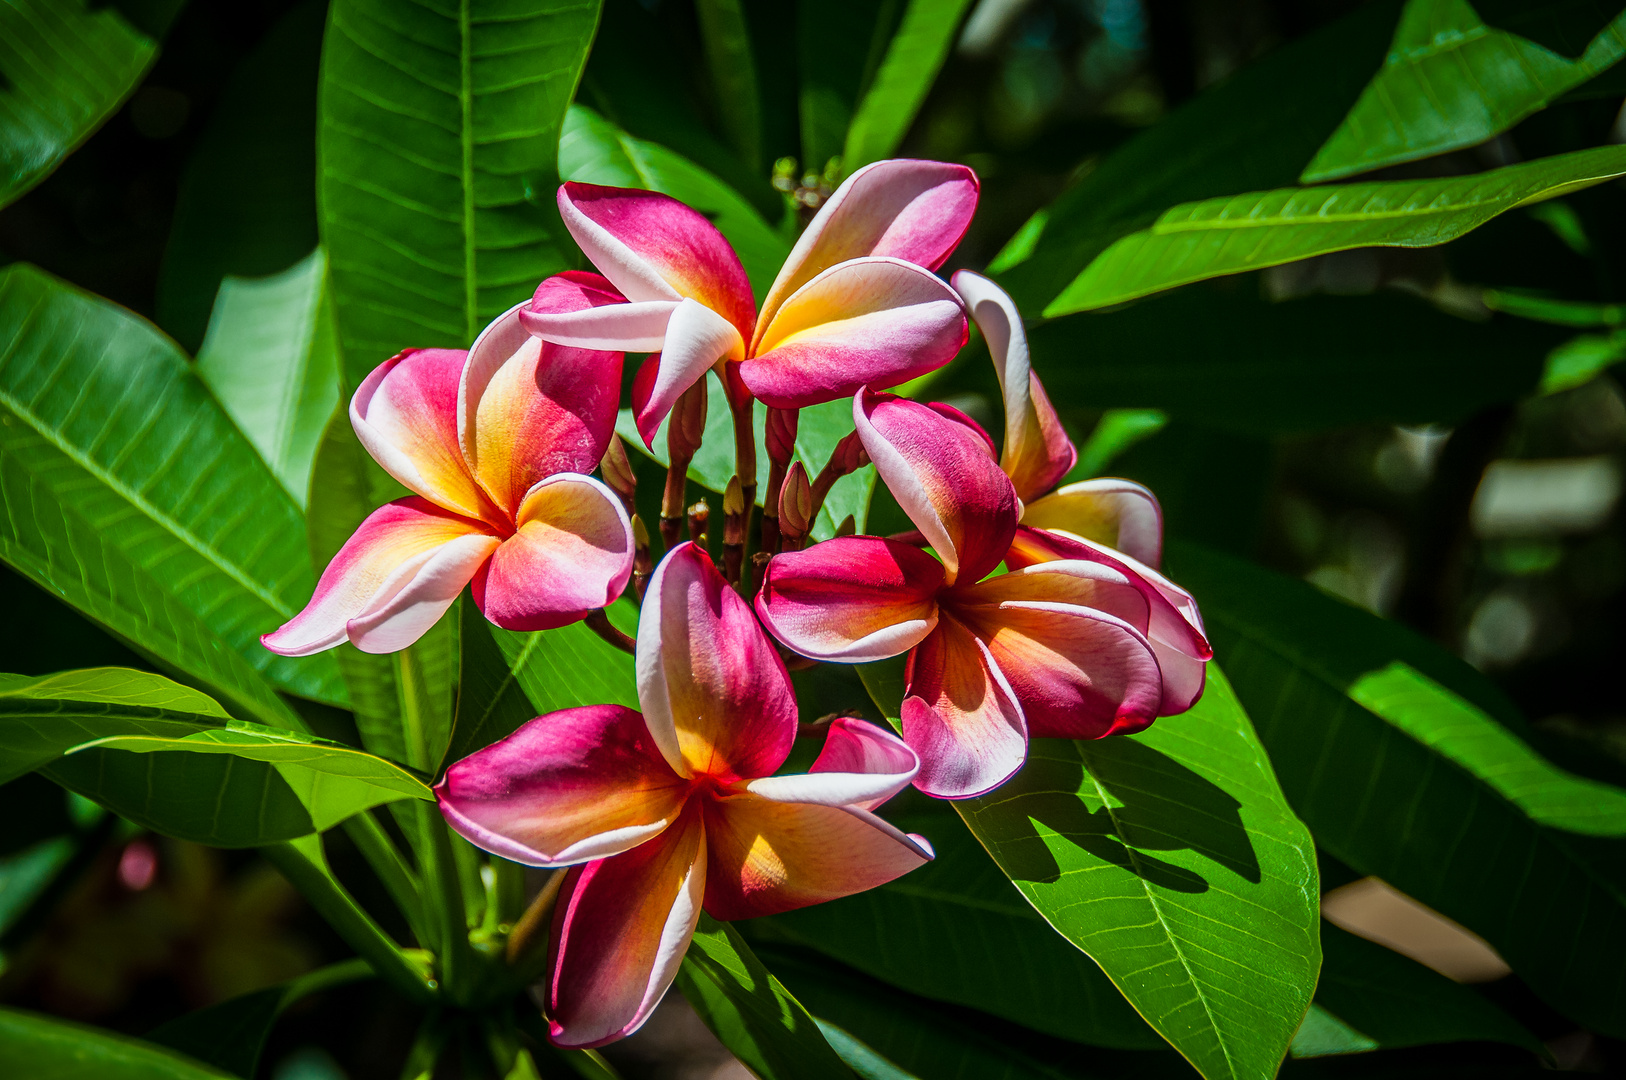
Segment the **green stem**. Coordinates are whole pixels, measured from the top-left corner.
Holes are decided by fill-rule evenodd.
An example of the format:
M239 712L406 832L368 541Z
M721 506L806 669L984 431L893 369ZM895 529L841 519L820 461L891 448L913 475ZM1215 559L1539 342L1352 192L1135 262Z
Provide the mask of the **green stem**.
M416 940L426 947L432 940L427 930L421 896L421 884L393 841L370 811L365 811L346 820L343 825L347 834L374 871L405 918Z
M424 974L353 899L322 865L292 843L284 842L260 848L266 858L294 885L333 928L379 975L411 1000L428 1003L435 999L434 987Z
M435 1066L446 1043L448 1033L441 1019L440 1009L436 1007L431 1010L420 1026L400 1075L402 1080L429 1080L433 1075Z
M448 993L461 994L471 958L465 908L456 860L447 829L436 808L421 800L414 804L418 814L419 833L426 850L421 853L424 897L433 926L435 948L440 960L441 977Z

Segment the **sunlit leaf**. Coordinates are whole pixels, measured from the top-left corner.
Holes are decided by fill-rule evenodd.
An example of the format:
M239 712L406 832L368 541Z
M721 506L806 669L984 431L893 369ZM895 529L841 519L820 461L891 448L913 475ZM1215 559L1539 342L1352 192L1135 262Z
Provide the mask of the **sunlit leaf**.
M897 30L886 47L885 54L848 127L842 159L843 171L849 174L870 162L891 156L907 132L945 60L971 0L910 0Z
M0 1074L37 1080L73 1080L91 1075L105 1080L231 1080L231 1074L209 1067L168 1049L102 1030L14 1009L0 1008Z
M490 627L490 632L532 709L526 718L570 707L601 704L620 704L635 709L639 707L632 655L609 644L584 624L577 623L551 630L527 633ZM612 623L630 636L635 636L639 612L629 595L607 608Z

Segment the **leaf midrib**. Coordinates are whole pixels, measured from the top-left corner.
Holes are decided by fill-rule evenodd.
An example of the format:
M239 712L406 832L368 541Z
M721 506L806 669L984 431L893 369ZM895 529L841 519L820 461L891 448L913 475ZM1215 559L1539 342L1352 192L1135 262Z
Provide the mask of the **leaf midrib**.
M474 167L471 0L460 0L458 17L459 39L459 97L461 128L459 133L462 194L462 232L464 244L464 296L465 340L472 342L476 333L478 292L476 274L476 256L474 189Z
M1279 213L1266 216L1201 218L1155 223L1149 231L1154 235L1169 235L1195 232L1265 228L1287 225L1311 225L1364 224L1431 216L1440 217L1513 203L1509 209L1555 188L1597 179L1584 178L1542 188L1527 194L1506 193L1472 201L1453 202L1445 206L1404 207L1391 210L1328 213L1308 212L1301 215Z

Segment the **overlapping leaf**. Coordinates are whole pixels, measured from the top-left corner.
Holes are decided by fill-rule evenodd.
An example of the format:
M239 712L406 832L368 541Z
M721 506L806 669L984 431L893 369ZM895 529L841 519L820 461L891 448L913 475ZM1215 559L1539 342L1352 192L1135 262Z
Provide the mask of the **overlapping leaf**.
M848 128L842 156L843 171L849 174L869 163L892 156L914 120L948 54L965 12L971 6L968 0L911 0L870 84L860 102Z
M0 543L6 561L91 617L271 723L299 724L256 671L292 692L342 705L347 698L331 657L281 658L260 647L258 638L300 610L314 587L299 510L170 341L130 313L79 292L24 263L0 274L0 461L9 512Z
M1554 156L1469 176L1327 185L1224 196L1169 208L1150 227L1123 237L1092 261L1043 312L1052 317L1107 306L1198 280L1263 268L1362 246L1426 247L1446 243L1511 209L1577 190L1626 174L1626 148L1610 146Z
M131 26L116 9L75 0L7 0L0 4L0 207L10 203L39 182L112 114L137 85L158 54L157 43Z
M97 1029L15 1009L0 1009L0 1074L37 1080L71 1080L78 1077L94 1076L108 1080L232 1080L231 1074L204 1065L172 1050Z

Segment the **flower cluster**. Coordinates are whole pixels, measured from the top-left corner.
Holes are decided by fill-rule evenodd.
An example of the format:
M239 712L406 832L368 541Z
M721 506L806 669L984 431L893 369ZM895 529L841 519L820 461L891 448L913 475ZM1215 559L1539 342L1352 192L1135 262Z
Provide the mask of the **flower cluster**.
M901 833L872 812L909 783L937 798L967 798L997 788L1024 764L1029 737L1094 738L1138 731L1197 702L1210 652L1193 598L1160 574L1161 513L1151 492L1124 480L1090 480L1058 487L1078 456L1030 363L1020 314L996 284L968 271L936 277L972 220L979 184L968 168L929 161L885 161L856 172L830 198L801 236L758 310L738 256L707 218L663 194L568 183L558 192L562 220L600 273L559 273L485 330L467 352L414 349L385 362L355 393L350 415L360 440L386 470L414 493L371 514L323 574L309 606L263 641L284 655L304 655L347 641L375 653L409 646L470 586L474 603L498 627L536 631L587 618L610 640L618 636L596 613L631 585L642 606L634 649L641 713L611 704L553 712L450 767L435 790L447 822L479 847L526 865L567 869L553 903L545 1002L555 1042L593 1047L634 1031L669 987L702 910L724 920L780 912L882 885L933 857L925 839ZM809 774L779 775L799 728L787 661L868 663L907 653L900 734L850 717L834 718ZM963 346L973 320L989 345L1005 400L1003 448L958 409L882 392L944 365ZM736 476L724 501L723 570L705 552L709 508L681 509L684 472L703 434L706 371L719 376L736 422ZM635 479L613 430L624 352L650 353L631 384L636 427L649 446L666 418L670 469L661 514L667 553L652 573L648 533L633 513ZM916 528L891 537L846 535L803 546L831 483L870 462ZM793 458L799 408L851 397L854 428L815 479ZM755 561L743 559L757 472L753 401L766 403L769 468Z

